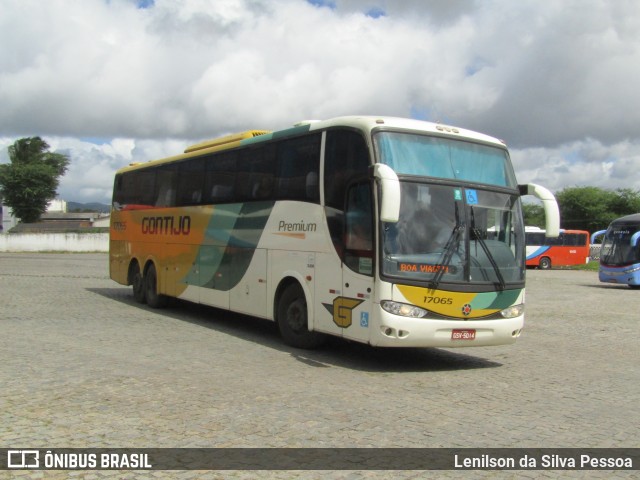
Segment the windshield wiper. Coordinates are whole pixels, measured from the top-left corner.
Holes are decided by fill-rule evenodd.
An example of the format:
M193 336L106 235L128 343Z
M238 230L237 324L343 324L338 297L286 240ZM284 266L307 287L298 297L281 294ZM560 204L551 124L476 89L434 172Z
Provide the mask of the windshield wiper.
M464 225L461 224L459 217L458 203L455 203L455 220L456 222L451 234L445 245L441 259L439 262L440 266L433 279L429 284L429 288L434 290L438 287L446 268L449 265L454 252L458 247L461 234L464 229Z
M506 285L502 274L498 265L489 249L481 235L481 232L475 228L475 224L474 213L473 207L470 207L471 217L471 231L474 235L475 239L480 245L495 272L498 279L500 290L504 290Z

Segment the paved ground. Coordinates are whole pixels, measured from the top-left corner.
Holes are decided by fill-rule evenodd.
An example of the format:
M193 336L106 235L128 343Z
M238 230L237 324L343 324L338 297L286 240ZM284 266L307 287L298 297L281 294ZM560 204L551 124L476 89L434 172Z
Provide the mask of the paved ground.
M0 448L124 447L638 447L640 442L639 382L640 291L597 283L597 273L561 270L528 272L526 326L522 338L513 346L455 350L433 349L383 350L336 341L320 351L304 352L284 346L271 323L183 303L159 312L133 303L130 290L108 279L106 254L0 254ZM160 472L129 473L127 478L218 478L295 477L294 472ZM425 478L425 472L345 472L332 472L332 478ZM64 478L75 475L91 478L123 478L117 471L82 472L37 472L39 478ZM437 472L433 477L494 478L497 472ZM571 478L611 478L612 472L563 472ZM527 478L557 477L559 472L525 472ZM500 478L522 478L522 472L505 472ZM324 478L326 474L304 473L307 478ZM616 477L633 477L617 471Z

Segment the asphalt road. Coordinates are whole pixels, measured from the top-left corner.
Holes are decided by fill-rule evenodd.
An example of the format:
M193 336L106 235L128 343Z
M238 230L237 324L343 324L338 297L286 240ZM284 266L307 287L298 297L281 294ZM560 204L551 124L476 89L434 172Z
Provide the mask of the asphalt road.
M0 448L174 447L490 447L565 448L636 447L640 444L639 379L640 291L599 283L595 272L559 270L528 270L525 332L514 346L463 349L378 349L337 340L318 351L300 351L283 345L272 323L186 303L158 311L134 303L130 290L109 280L106 254L0 254ZM429 472L261 472L123 472L113 471L75 472L36 472L42 478L294 478L427 478ZM443 472L430 476L442 478L558 478L558 471L502 472ZM636 472L564 472L563 478L632 478ZM0 472L0 476L30 478L29 472Z

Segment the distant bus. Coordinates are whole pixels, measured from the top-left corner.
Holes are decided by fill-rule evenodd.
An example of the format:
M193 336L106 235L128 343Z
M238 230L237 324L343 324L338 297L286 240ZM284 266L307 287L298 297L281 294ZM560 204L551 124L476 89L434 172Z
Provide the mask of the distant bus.
M598 237L603 236L600 254L599 281L608 283L625 284L634 289L640 289L640 214L634 214L619 218L613 221L606 230L602 230L594 233L590 242L594 243Z
M541 269L549 269L553 267L566 266L570 266L588 263L590 255L589 232L578 230L567 230L561 229L558 237L554 238L547 237L545 230L535 227L526 226L525 230L526 246L526 265L529 267L537 267Z
M245 132L194 145L174 157L128 166L115 174L110 233L110 275L116 282L132 286L136 301L161 308L170 296L275 321L286 344L302 348L316 347L330 334L379 347L455 347L501 345L516 342L524 325L525 250L521 195L534 195L542 200L549 229L558 231L558 206L551 192L535 184L517 185L507 147L495 138L454 127L415 120L381 117L343 117L329 120L304 122L286 130Z

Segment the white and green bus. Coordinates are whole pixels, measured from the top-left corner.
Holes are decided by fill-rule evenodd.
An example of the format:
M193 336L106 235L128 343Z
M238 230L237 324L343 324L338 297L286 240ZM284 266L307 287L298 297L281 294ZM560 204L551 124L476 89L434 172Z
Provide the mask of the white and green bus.
M384 117L352 116L322 121L309 121L281 131L249 131L194 145L175 157L128 166L116 172L110 233L110 275L118 283L133 286L134 299L158 308L174 297L275 321L286 344L311 349L331 335L376 346L399 347L455 347L501 345L515 342L524 327L525 239L520 197L531 193L541 199L547 215L547 236L557 236L559 225L558 208L552 193L537 185L518 185L506 146L492 137L458 128L416 120Z

